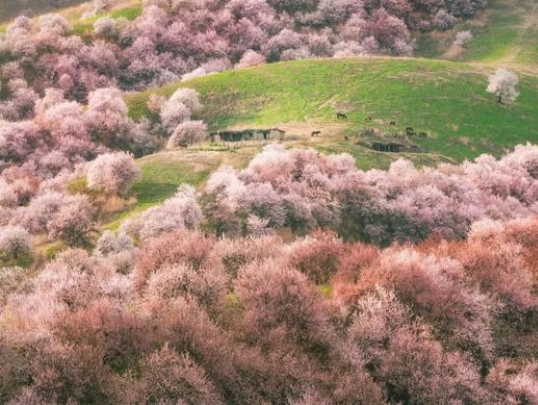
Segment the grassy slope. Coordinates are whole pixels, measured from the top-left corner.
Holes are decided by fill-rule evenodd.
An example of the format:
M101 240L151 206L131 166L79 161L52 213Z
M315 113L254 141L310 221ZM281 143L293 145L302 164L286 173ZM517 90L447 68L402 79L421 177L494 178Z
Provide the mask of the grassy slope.
M325 153L349 152L356 157L358 166L364 169L375 167L385 168L394 160L403 156L420 164L431 165L441 161L462 161L485 152L497 154L518 143L538 141L538 77L531 74L521 74L520 96L515 104L498 105L491 94L486 93L487 74L493 70L492 66L423 59L360 58L343 60L301 60L221 73L179 84L172 84L162 88L127 96L130 113L136 119L148 114L145 102L153 91L168 96L180 86L191 87L199 91L205 106L201 116L214 130L232 126L245 127L265 127L280 126L287 129L295 140L287 141L288 146L313 147ZM407 125L430 134L428 139L415 141L429 153L413 154L392 154L376 152L355 144L358 131L367 126L389 132L393 130L387 123L394 119L398 124L396 129L402 131ZM173 152L178 171L184 172L182 155L197 161L197 166L206 167L206 174L225 160L241 167L263 146L250 144L237 150L243 159L236 161L234 155L227 152L216 153L210 156L192 150ZM146 182L157 181L177 185L181 182L172 180L172 172L158 170L171 156L171 152L164 152L149 158L157 167L155 180L142 180ZM345 124L336 122L335 110L345 110L350 118ZM142 202L150 193L136 185L135 193ZM315 129L322 129L321 138L310 138L309 133ZM370 114L374 119L372 123L365 124L364 118ZM344 141L344 134L348 135L350 141ZM175 180L184 180L181 174Z
M479 24L475 24L469 23L464 26L473 33L474 38L470 44L469 48L459 59L470 61L475 61L494 62L505 58L517 49L522 27L524 23L524 19L520 12L513 2L494 0L494 8L484 13Z
M432 58L446 58L463 61L525 66L532 69L538 60L538 3L534 0L489 0L489 5L486 11L480 12L476 19L465 21L455 27L451 30L441 34L437 33L424 35L419 38L418 43L417 55ZM457 32L463 30L470 30L474 37L468 48L451 55L446 55Z
M500 153L504 148L529 140L538 140L538 77L523 74L519 88L521 95L514 105L499 105L485 90L490 69L452 62L417 59L368 58L341 60L306 60L281 63L243 70L232 71L197 79L181 85L198 89L205 105L203 117L212 128L223 128L234 125L267 127L287 123L305 123L315 128L336 123L335 110L347 111L349 118L346 134L354 134L365 126L373 126L381 130L390 131L389 120L396 120L398 130L411 126L430 135L429 139L416 141L427 150L455 161L474 157L483 152ZM151 91L126 97L132 116L138 118L148 112L145 103ZM156 91L169 96L179 85L173 84ZM374 117L373 124L364 124L367 115Z
M171 197L177 190L178 186L184 183L199 186L205 182L211 173L222 165L230 165L238 168L246 166L251 157L260 151L258 145L250 148L245 148L240 151L235 152L201 149L190 149L186 151L169 152L156 154L139 159L138 162L142 170L142 179L133 186L131 193L136 199L129 209L122 212L116 212L103 218L103 228L114 230L118 229L122 221L131 215L139 213Z

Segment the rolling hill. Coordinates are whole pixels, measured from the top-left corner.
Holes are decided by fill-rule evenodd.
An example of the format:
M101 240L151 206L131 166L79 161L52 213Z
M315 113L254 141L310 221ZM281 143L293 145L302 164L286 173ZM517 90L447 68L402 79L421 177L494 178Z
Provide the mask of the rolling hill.
M521 73L520 96L514 104L497 104L491 94L486 93L487 75L494 70L489 66L424 59L358 58L341 60L304 60L267 65L250 69L231 71L161 88L155 92L168 96L180 86L192 87L199 91L205 106L201 117L215 130L233 126L250 127L284 126L290 134L303 138L316 128L323 132L318 146L326 146L336 139L332 135L348 135L350 151L359 139L358 134L365 129L373 129L388 136L393 133L403 134L405 127L412 126L418 132L426 132L428 138L414 140L425 153L450 160L459 161L487 152L496 154L515 144L538 139L538 77ZM136 119L149 114L145 102L153 90L127 97L131 115ZM345 111L349 121L337 121L335 111ZM420 160L420 154L409 154L412 158ZM396 121L397 126L389 126L390 121Z

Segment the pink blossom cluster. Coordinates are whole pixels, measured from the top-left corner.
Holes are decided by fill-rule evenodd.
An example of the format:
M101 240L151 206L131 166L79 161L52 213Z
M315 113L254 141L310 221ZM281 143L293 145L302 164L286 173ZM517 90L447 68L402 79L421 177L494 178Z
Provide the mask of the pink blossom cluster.
M23 16L16 19L0 37L0 82L4 90L0 94L0 115L7 117L25 116L38 94L51 87L60 89L68 100L85 101L90 93L98 88L117 86L129 90L161 85L173 81L201 76L237 65L241 67L280 60L370 54L410 55L414 49L413 32L450 29L459 19L471 16L485 5L485 0L227 0L194 0L178 1L150 0L144 2L142 14L132 21L106 16L96 20L92 32L81 37L73 32L73 27L65 17L53 14L42 16L37 22Z
M10 120L0 120L0 226L20 225L33 234L46 233L50 240L61 239L71 245L87 245L94 228L92 224L96 208L86 195L73 195L68 186L78 179L85 178L87 187L107 197L114 196L125 197L134 183L140 179L141 172L133 157L150 153L164 146L166 137L171 135L169 142L172 148L205 140L207 128L202 121L190 121L191 113L198 113L202 107L197 92L187 88L179 89L168 99L153 96L148 105L155 108L156 121L143 120L134 123L128 116L127 108L120 91L116 88L100 88L89 93L87 105L67 100L59 89L47 88L43 97L36 98L28 119Z
M278 404L531 403L538 402L537 325L538 307L537 220L533 218L506 222L483 220L474 224L466 241L432 239L415 246L394 245L384 250L368 244L346 242L329 232L317 232L286 244L276 235L220 239L184 228L143 240L136 249L128 236L106 232L100 239L93 254L75 248L62 253L38 274L29 274L17 266L0 270L0 401L13 404L46 403L183 403L229 404L272 403Z
M486 154L458 165L442 164L435 168L418 169L409 161L401 159L393 163L387 171L379 170L362 171L356 168L354 158L348 154L326 156L311 150L287 149L272 144L252 160L246 169L238 170L226 167L214 173L208 180L205 191L207 195L205 213L209 224L216 228L221 224L233 224L233 217L242 218L252 215L264 219L267 228L278 229L288 227L297 234L303 234L318 228L334 229L345 237L384 245L396 241L419 241L435 235L450 239L465 238L471 223L486 218L503 221L536 215L538 211L538 148L529 144L517 146L514 151L498 159ZM230 233L245 232L245 227L226 230Z

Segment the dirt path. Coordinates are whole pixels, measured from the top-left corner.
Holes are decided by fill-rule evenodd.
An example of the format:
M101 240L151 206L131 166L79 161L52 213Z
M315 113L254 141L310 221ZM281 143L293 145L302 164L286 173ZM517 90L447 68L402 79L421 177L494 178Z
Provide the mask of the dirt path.
M441 58L443 59L447 59L451 60L455 59L460 56L463 52L464 48L462 46L452 43L452 44L445 52L442 56Z
M518 57L523 50L523 46L522 46L524 39L527 35L529 30L532 30L538 26L538 4L532 3L525 4L519 7L519 12L523 17L523 21L521 25L521 29L517 43L511 51L509 55L500 60L500 62L512 64L516 63Z
M512 27L517 30L517 38L507 54L493 62L467 62L473 65L486 66L496 65L494 66L504 65L509 66L520 72L533 75L538 75L538 67L533 64L521 64L519 58L525 50L525 40L531 36L531 31L534 31L538 25L538 3L534 0L529 0L521 2L516 2L509 0L504 0L503 3L509 5L512 9L511 13L522 17L522 22ZM449 47L440 58L450 60L457 60L465 52L465 48L453 43ZM469 21L469 24L482 25L487 25L493 23L489 20L487 8L474 19Z

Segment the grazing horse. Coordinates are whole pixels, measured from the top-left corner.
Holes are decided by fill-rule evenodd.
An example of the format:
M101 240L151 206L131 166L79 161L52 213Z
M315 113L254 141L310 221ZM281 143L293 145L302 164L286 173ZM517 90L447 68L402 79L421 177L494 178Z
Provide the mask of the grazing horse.
M391 120L389 123L389 125L394 126L396 125L396 121L395 120Z
M336 115L337 119L340 119L347 120L348 118L346 114L339 112L338 111Z
M406 127L405 131L407 136L410 137L415 135L415 129L412 127Z
M317 130L318 131L312 131L311 136L313 137L317 136L321 134L321 131Z
M428 137L427 133L423 132L421 132L417 135L421 138L426 138Z

